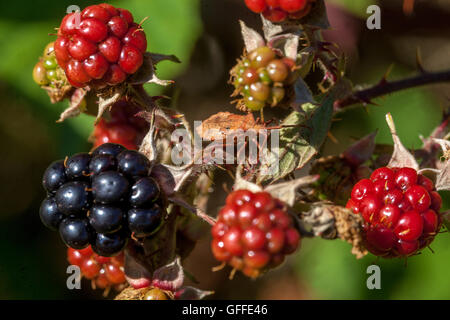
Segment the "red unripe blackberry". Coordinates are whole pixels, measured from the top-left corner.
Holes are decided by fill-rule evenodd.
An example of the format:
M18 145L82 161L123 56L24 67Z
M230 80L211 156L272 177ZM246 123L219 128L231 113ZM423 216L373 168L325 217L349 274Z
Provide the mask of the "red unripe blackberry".
M226 200L226 205L220 210L216 224L212 228L211 233L213 237L211 247L213 254L218 261L225 262L236 269L251 277L257 277L262 272L280 265L283 261L285 255L293 253L298 247L300 240L300 234L294 227L294 222L287 212L285 206L279 201L266 192L258 192L254 193L247 190L238 190L229 194Z
M436 211L438 212L440 209L442 205L442 199L438 192L434 191L432 191L430 192L431 200L431 208Z
M417 240L422 234L423 230L423 219L421 215L416 211L408 211L403 214L394 228L394 232L400 240L411 241Z
M242 227L246 227L250 226L256 217L257 215L257 209L253 205L249 203L244 203L238 210L238 222Z
M431 203L431 198L427 190L423 187L418 185L414 185L414 186L409 187L404 194L405 198L409 201L412 207L419 212L422 212L426 210L430 207Z
M416 170L407 167L399 168L390 168L384 167L376 170L372 173L370 179L364 179L355 184L346 207L356 214L361 214L365 222L364 227L364 239L367 249L374 254L388 258L413 255L431 243L441 226L441 219L439 213L442 200L436 191L433 182L428 178L420 174Z
M124 100L116 103L113 106L110 113L111 116L109 122L102 118L95 126L93 135L95 139L94 144L94 148L105 143L115 143L120 144L127 148L127 149L136 150L148 130L148 123L143 119L135 116L141 109L137 106Z
M269 20L273 22L281 22L289 18L289 19L296 20L300 19L308 14L315 0L245 0L246 6L252 11L256 13L263 13L264 17Z
M396 206L391 204L387 204L379 211L378 218L380 224L382 224L388 228L390 228L397 223L402 213L400 209Z
M280 5L280 0L266 0L267 5L271 7L272 8L278 8Z
M250 250L256 250L261 249L265 246L266 242L266 236L265 232L254 226L253 226L246 228L242 235L241 241L245 247L249 249Z
M351 194L352 201L353 200L357 202L362 200L365 196L369 194L374 193L374 189L373 182L368 179L364 179L360 181L353 187Z
M123 268L124 262L124 255L123 251L114 257L105 257L95 254L90 245L84 249L78 250L69 247L67 251L67 259L71 265L79 266L83 277L92 281L94 287L101 289L105 289L109 287L125 284L126 282L125 276Z
M265 0L245 0L245 3L249 9L256 13L260 13L264 11L266 9L267 5Z
M280 0L280 7L287 12L292 13L299 11L305 8L305 7L308 2L308 0Z
M380 180L384 181L388 180L389 181L394 180L395 176L395 173L389 168L385 167L381 167L373 171L370 177L370 180L375 181Z
M399 189L405 190L409 187L416 184L418 176L416 170L413 169L408 167L404 167L406 168L401 168L396 172L395 179L394 177L396 184L401 188Z
M123 267L122 269L119 267L113 264L107 264L105 268L106 273L105 274L110 283L115 284L120 284L125 282L126 281L124 272L123 271Z
M93 279L98 276L98 275L100 271L101 267L93 258L85 260L84 261L81 266L81 271L84 277L86 277L88 279Z
M77 17L77 13L72 13L65 16L62 21L58 33L58 37L55 43L55 55L59 65L63 68L70 83L76 87L91 85L100 88L107 85L116 85L125 81L128 75L135 73L143 63L143 55L148 47L146 37L140 26L133 22L133 17L129 11L124 9L117 9L109 5L101 4L87 7Z
M434 236L438 230L440 222L440 218L439 217L434 210L430 209L423 213L422 212L423 222L423 231L424 235Z
M243 254L243 247L241 238L242 234L241 228L237 227L231 227L225 234L222 238L222 239L224 243L224 249L228 252L233 255L240 256Z
M281 9L277 8L269 8L263 12L263 14L266 19L276 23L276 22L280 22L284 21L288 17L288 13Z
M211 244L211 249L214 256L218 261L227 261L231 258L231 254L227 251L225 249L224 242L221 240L217 239L213 239L212 243Z

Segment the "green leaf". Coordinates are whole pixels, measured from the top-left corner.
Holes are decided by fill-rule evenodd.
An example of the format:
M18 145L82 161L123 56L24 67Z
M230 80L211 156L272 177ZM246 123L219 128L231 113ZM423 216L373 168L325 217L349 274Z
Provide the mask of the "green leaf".
M365 18L368 16L367 12L367 8L371 5L375 5L379 2L378 1L372 0L357 0L359 1L351 0L328 0L332 3L344 8L355 15L361 18Z
M275 173L258 176L258 181L262 182L270 180L278 180L305 166L318 152L325 140L330 127L333 111L333 106L334 98L330 96L325 99L321 105L315 105L308 103L302 105L303 112L294 111L282 122L281 126L289 126L280 130L279 150L278 157L273 157L270 161L278 161L278 169ZM270 167L275 164L270 163Z

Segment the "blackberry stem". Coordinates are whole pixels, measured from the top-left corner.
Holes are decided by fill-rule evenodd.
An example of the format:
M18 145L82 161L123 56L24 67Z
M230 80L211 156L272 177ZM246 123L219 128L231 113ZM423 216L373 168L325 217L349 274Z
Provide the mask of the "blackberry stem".
M426 85L446 82L450 82L450 69L445 71L435 72L423 72L416 76L394 81L388 81L384 78L376 85L368 88L356 91L344 98L335 101L333 110L338 111L350 106L361 103L365 105L372 103L372 99L403 90Z

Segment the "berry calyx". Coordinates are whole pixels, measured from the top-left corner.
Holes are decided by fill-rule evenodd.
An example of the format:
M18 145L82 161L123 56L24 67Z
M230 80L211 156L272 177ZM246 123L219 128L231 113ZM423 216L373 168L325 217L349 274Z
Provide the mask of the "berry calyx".
M275 199L267 192L260 192L254 193L248 190L238 190L229 194L226 200L226 205L220 210L217 221L211 231L213 238L211 245L212 253L218 261L226 262L234 268L251 277L258 277L262 272L279 265L283 261L286 254L291 254L298 248L300 240L300 233L294 228L293 221L279 200Z
M388 258L409 256L414 254L431 243L440 228L441 220L439 213L441 199L430 179L420 174L416 170L407 167L401 168L392 168L384 167L375 170L368 179L361 180L354 186L346 207L356 214L360 214L365 220L363 237L368 250L374 254Z
M135 23L132 15L128 10L117 8L109 5L101 4L86 7L78 17L75 13L70 13L63 18L58 33L58 37L55 43L55 57L60 67L64 70L69 82L75 87L82 87L92 84L95 80L97 86L116 85L125 81L128 76L135 73L143 63L143 55L147 48L147 42L145 34L141 27ZM41 81L38 70L36 70L36 80ZM76 24L77 19L80 25Z

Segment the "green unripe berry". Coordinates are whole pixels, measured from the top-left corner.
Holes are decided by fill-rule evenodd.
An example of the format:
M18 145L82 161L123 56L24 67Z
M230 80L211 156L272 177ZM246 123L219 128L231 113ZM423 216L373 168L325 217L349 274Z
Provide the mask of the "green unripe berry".
M275 59L270 62L267 66L267 70L270 78L275 82L281 82L285 81L289 74L289 70L288 68L281 60Z
M55 80L57 80L58 76L57 75L57 71L55 70L47 70L46 75L47 79L51 82Z
M261 101L265 101L269 98L270 94L270 90L269 86L261 82L257 82L250 85L250 94L257 100Z
M240 76L242 76L246 69L246 67L244 66L239 66L237 69L237 74Z
M285 89L282 87L273 87L271 90L271 95L272 105L274 105L274 106L280 102L284 98L285 94Z
M48 70L54 70L58 66L57 62L55 58L46 58L48 59L44 59L43 63L45 68Z
M234 84L235 88L238 88L244 84L244 78L242 77L236 77L234 81Z
M46 73L46 69L45 69L42 61L39 61L35 66L33 70L33 80L39 85L44 85L48 84L48 81Z
M259 77L260 81L267 84L271 84L272 82L272 81L266 68L259 70Z
M243 95L246 96L250 95L250 85L245 85L242 90Z
M244 102L246 107L251 110L254 111L258 111L262 109L265 105L265 102L257 100L252 96L247 96L249 97L245 97Z
M52 42L48 44L45 48L43 52L44 57L47 57L51 55L54 51L54 42Z
M275 52L271 49L268 47L259 47L254 50L249 54L249 58L251 62L252 67L257 69L262 67L266 67L268 63L276 57Z

